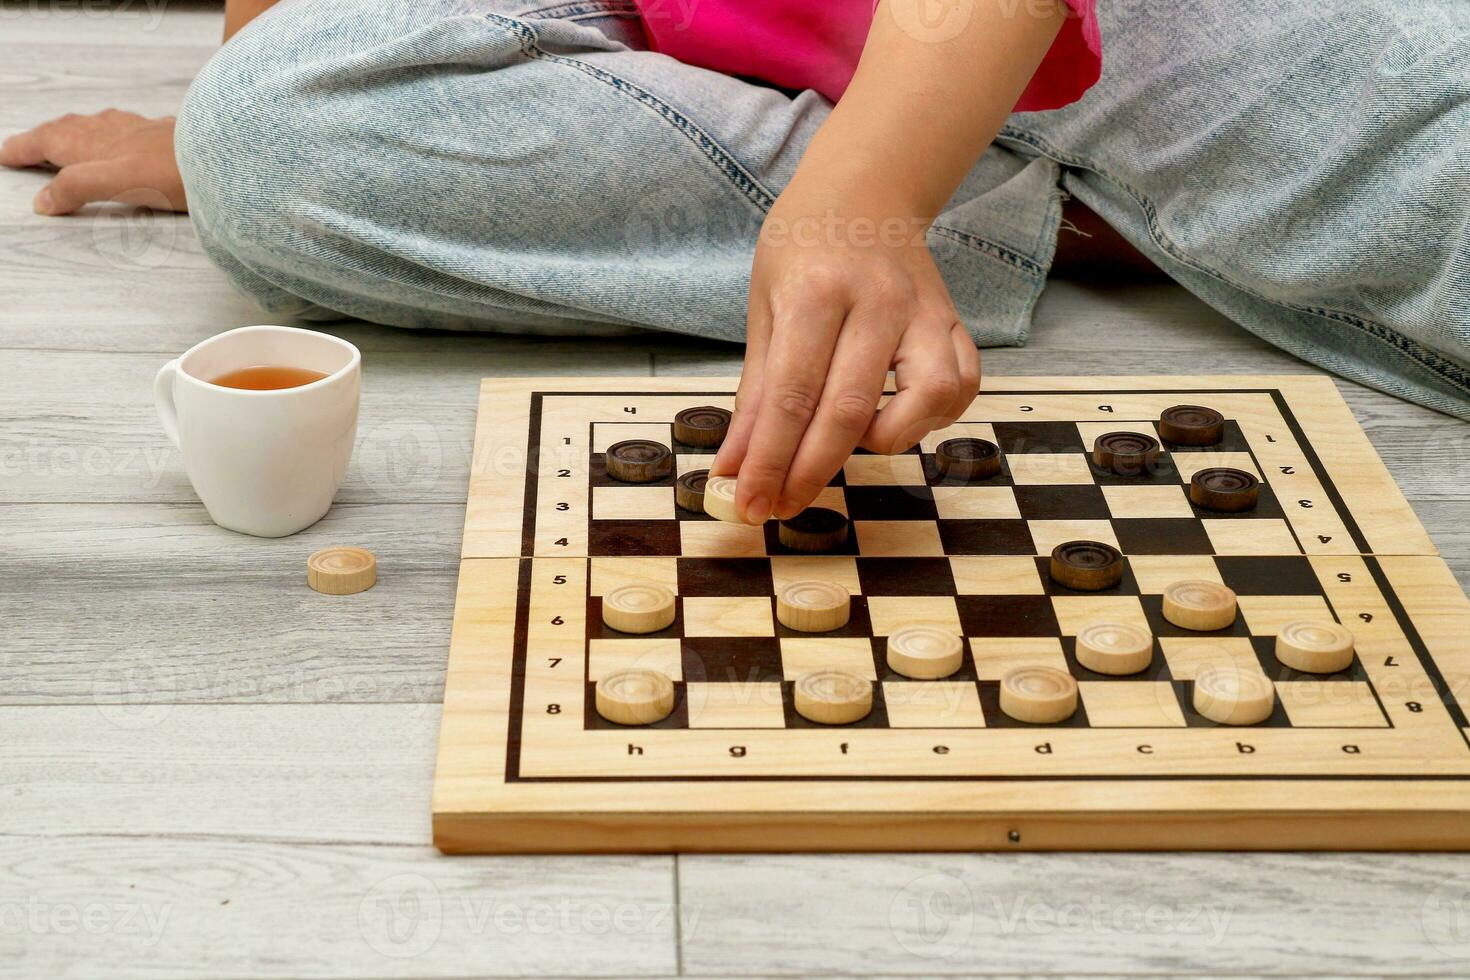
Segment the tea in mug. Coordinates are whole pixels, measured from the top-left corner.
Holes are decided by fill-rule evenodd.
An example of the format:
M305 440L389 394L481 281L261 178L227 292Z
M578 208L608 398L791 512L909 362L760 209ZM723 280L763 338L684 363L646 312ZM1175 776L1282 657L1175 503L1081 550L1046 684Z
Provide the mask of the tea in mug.
M256 365L228 372L209 380L212 384L225 387L257 391L287 389L302 386L326 378L326 373L303 368L277 365Z

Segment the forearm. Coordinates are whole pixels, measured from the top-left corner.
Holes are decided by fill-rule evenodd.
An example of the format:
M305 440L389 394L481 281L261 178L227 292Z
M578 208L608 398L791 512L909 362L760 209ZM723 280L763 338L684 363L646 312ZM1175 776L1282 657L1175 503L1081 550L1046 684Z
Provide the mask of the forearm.
M918 23L915 0L882 0L852 83L805 153L798 177L815 173L828 185L866 195L876 194L909 212L903 215L927 222L938 213L1004 123L1061 28L1069 8L1059 0L948 0L945 15L968 19L960 29L949 29Z
M278 0L225 0L225 22L223 40L228 41L240 30L261 13L275 4Z

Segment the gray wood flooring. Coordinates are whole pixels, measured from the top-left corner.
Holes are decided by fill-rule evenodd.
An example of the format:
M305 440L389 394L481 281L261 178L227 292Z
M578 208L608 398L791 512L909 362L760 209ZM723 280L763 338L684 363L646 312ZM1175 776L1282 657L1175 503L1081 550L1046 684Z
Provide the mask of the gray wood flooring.
M246 539L210 525L154 419L150 381L158 365L202 337L263 318L208 267L184 219L100 211L64 221L34 218L27 203L44 177L0 170L0 977L654 975L1030 973L1413 974L1470 972L1470 859L1440 855L950 855L442 858L429 845L429 795L478 377L526 374L736 374L736 349L674 340L564 341L416 334L359 324L339 331L366 351L362 436L340 503L322 524L283 542ZM171 111L220 30L217 6L7 2L0 6L0 137L56 114L118 105L154 114ZM1029 348L986 352L991 374L1308 372L1171 286L1105 288L1057 282L1044 297ZM1344 382L1342 389L1461 580L1470 583L1469 426ZM377 552L385 574L371 593L325 604L299 586L304 556L326 542L362 543Z

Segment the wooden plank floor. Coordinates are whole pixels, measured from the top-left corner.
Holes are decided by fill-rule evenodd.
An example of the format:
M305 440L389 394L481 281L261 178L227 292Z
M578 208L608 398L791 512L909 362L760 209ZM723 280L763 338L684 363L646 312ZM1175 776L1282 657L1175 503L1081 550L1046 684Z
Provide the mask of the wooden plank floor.
M429 845L429 794L478 377L495 374L737 373L736 349L660 338L592 342L417 334L358 324L339 330L366 351L362 434L336 509L318 526L282 542L243 538L210 525L154 419L150 382L157 365L206 335L263 317L209 269L184 219L100 211L68 220L36 219L27 206L43 176L0 171L0 848L0 977L627 975L845 973L1463 973L1470 968L1470 860L1442 855L950 855L442 858ZM124 107L169 112L218 36L216 6L5 3L0 6L0 137L59 112ZM1171 287L1093 287L1055 283L1043 299L1029 348L986 352L988 370L1009 374L1309 371ZM1470 427L1344 382L1342 389L1461 580L1470 583L1470 495L1464 486ZM327 602L301 587L304 556L326 542L359 542L379 553L383 582L365 595Z

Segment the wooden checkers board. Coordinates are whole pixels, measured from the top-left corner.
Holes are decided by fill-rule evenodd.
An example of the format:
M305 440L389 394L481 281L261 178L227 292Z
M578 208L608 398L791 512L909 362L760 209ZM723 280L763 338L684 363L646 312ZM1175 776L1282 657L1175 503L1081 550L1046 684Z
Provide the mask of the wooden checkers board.
M435 844L446 852L757 850L1465 848L1470 842L1470 605L1329 379L1318 377L991 378L962 420L902 456L854 455L816 503L848 514L854 531L834 555L789 552L774 528L725 524L675 507L674 478L711 462L713 451L674 444L670 422L688 406L732 406L736 379L489 379L482 386L433 802ZM1224 441L1205 449L1165 444L1158 465L1140 477L1095 468L1088 453L1097 435L1122 429L1156 436L1161 410L1184 402L1224 414ZM1215 663L1263 671L1277 695L1270 718L1250 727L1218 727L1192 710L1191 679ZM1077 680L1081 707L1058 725L1020 724L997 709L1000 674L1021 664L1055 667ZM615 726L594 711L594 683L607 672L636 667L660 670L676 683L674 713L650 727ZM792 710L792 680L818 666L855 672L873 683L873 712L850 726L818 726ZM886 669L884 637L911 621L945 624L965 640L961 671L943 680L910 681ZM1342 622L1357 638L1350 669L1324 676L1295 673L1274 659L1275 632L1302 618ZM1155 637L1152 665L1136 676L1095 675L1075 660L1075 634L1097 618L1136 624ZM853 595L850 622L831 634L796 634L774 620L774 594L784 583L811 578L843 583ZM1049 581L1046 558L1058 542L1082 538L1110 543L1126 557L1122 582L1100 593L1075 593ZM1233 626L1211 634L1179 629L1161 617L1161 592L1178 579L1220 581L1240 596ZM678 596L674 624L651 635L620 635L602 625L600 596L629 582L659 583ZM1241 514L1201 511L1187 499L1189 476L1210 465L1244 469L1261 479L1259 505ZM654 439L674 451L673 474L650 484L621 484L607 477L603 451L624 439ZM1003 472L974 483L947 483L933 461L938 442L956 436L982 437L1001 447Z

